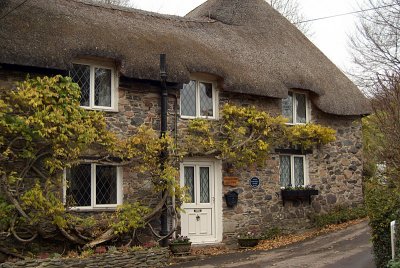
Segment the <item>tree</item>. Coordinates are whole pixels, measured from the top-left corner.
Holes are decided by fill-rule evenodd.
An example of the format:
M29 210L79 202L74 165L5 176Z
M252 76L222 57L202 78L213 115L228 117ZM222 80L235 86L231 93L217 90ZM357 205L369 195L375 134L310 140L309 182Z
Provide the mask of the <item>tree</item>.
M80 108L80 88L68 77L56 76L31 79L19 83L15 89L0 89L0 231L12 234L20 243L27 243L39 236L45 239L53 239L59 234L63 235L70 243L90 248L102 243L122 237L126 234L135 235L137 229L147 226L159 240L166 238L156 234L150 223L153 218L158 215L169 196L174 196L178 200L185 201L185 191L180 186L178 177L179 159L187 155L211 155L240 167L255 164L264 165L267 156L273 148L291 144L305 149L317 144L325 144L335 139L335 131L329 128L313 124L309 124L292 127L287 126L283 117L274 117L253 107L238 107L226 104L221 112L221 120L192 120L185 136L186 142L176 148L173 139L168 135L160 137L158 132L146 125L138 127L136 133L130 137L122 138L108 129L103 113ZM155 195L165 192L157 205L152 206L131 200L119 207L117 211L101 218L88 217L72 214L67 211L68 204L63 204L60 188L62 184L63 170L79 163L90 157L91 162L129 167L132 172L145 174L152 184L152 190ZM168 150L168 157L161 159L160 155L163 150ZM21 236L19 230L23 230L25 235Z
M363 118L363 137L364 161L365 201L368 215L370 220L369 224L372 230L372 239L375 258L377 267L387 267L387 263L391 258L390 235L390 222L393 220L399 221L400 183L400 79L396 76L386 76L383 81L378 78L374 86L369 91L371 98L371 103L373 110L373 114Z
M400 74L400 52L399 48L400 42L400 0L367 0L363 9L371 10L360 13L358 26L355 34L350 39L350 46L352 50L355 67L350 72L357 84L368 93L373 87L378 88L382 82L388 81L387 78L391 76Z
M311 36L312 34L311 30L310 29L310 24L302 22L306 20L306 18L304 15L301 10L301 6L297 0L266 0L270 5L285 17L307 36Z

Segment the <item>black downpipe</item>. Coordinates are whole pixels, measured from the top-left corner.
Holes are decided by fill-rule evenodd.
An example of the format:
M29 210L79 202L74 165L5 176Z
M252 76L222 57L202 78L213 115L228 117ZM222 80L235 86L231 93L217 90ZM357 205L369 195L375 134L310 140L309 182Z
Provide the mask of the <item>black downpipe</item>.
M165 137L167 130L167 121L168 99L168 91L166 85L167 74L166 69L166 54L160 54L160 66L161 88L161 137ZM160 236L165 236L169 234L168 225L168 215L167 206L166 202L163 206L160 219L161 225ZM161 153L161 169L164 169L164 164L168 156L168 152L167 148L164 148ZM168 239L164 239L160 241L160 246L164 247L168 246ZM168 193L165 189L162 194L162 197Z

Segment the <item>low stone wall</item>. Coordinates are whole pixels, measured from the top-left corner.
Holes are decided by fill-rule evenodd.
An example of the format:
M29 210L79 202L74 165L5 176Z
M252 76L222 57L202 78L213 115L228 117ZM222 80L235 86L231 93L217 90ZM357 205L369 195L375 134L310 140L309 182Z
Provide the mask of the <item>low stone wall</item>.
M169 250L165 248L155 249L136 251L125 253L108 253L99 255L95 255L87 258L77 259L73 258L69 259L45 259L41 260L31 259L33 260L20 261L13 263L6 263L0 264L0 268L32 267L73 267L82 268L86 267L107 268L116 267L120 268L127 267L163 267L167 266L169 258Z

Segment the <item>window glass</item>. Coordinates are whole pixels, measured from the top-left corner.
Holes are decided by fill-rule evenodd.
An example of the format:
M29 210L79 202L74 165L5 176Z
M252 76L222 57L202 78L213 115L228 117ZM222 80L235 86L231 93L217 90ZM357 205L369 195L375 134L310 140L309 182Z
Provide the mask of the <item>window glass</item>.
M75 206L91 206L91 164L82 164L73 167L69 170L69 174L66 175L69 177L70 186L68 189L68 200L67 198L68 205Z
M291 185L291 161L290 156L285 155L281 155L283 156L280 156L280 185L283 186L288 186L290 183Z
M288 97L282 100L282 112L283 116L289 119L288 123L293 123L293 94L294 93L290 92L288 93Z
M208 116L212 117L213 115L213 97L212 84L210 83L205 83L201 82L199 83L200 97L200 115L203 116Z
M110 166L106 166L96 165L96 204L117 204L117 174L116 167Z
M118 202L118 178L117 167L112 166L89 164L81 164L66 170L66 177L68 185L66 198L68 206L75 207L94 207L97 205L116 205Z
M90 66L88 65L77 64L73 64L73 69L72 69L70 74L73 81L79 85L81 90L81 100L80 102L81 106L86 106L86 107L90 106Z
M304 158L302 157L294 157L294 186L304 185Z
M192 80L189 84L184 84L184 85L181 91L181 114L185 116L196 116L196 82Z
M191 199L190 203L195 203L194 184L194 167L192 166L188 167L187 165L185 168L184 166L184 175L185 187L187 188L187 192L189 196Z
M209 175L209 167L200 167L200 203L210 203L210 198Z
M111 71L110 69L100 68L95 68L95 77L94 98L94 102L95 106L100 106L111 107Z
M296 123L306 123L306 95L304 94L299 94L297 93L295 94L296 98Z

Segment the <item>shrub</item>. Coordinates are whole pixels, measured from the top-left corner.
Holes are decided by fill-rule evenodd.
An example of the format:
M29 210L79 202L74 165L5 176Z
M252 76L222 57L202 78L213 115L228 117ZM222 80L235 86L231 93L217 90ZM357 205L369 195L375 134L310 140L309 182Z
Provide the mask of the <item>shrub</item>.
M372 238L375 261L378 268L385 267L391 258L390 229L390 222L397 218L397 210L400 204L399 199L399 194L394 187L379 184L374 178L365 184L365 202L370 222L369 224L372 230Z
M362 207L350 208L341 206L337 206L332 210L328 213L319 215L315 215L311 218L312 222L312 223L315 227L322 228L328 225L332 224L336 224L343 223L348 221L366 217L366 211L364 207Z
M282 234L282 230L278 227L272 227L267 229L266 229L263 233L261 237L262 239L267 240L273 239L277 237Z
M394 260L389 261L389 262L387 266L389 268L400 268L400 261L398 260Z

